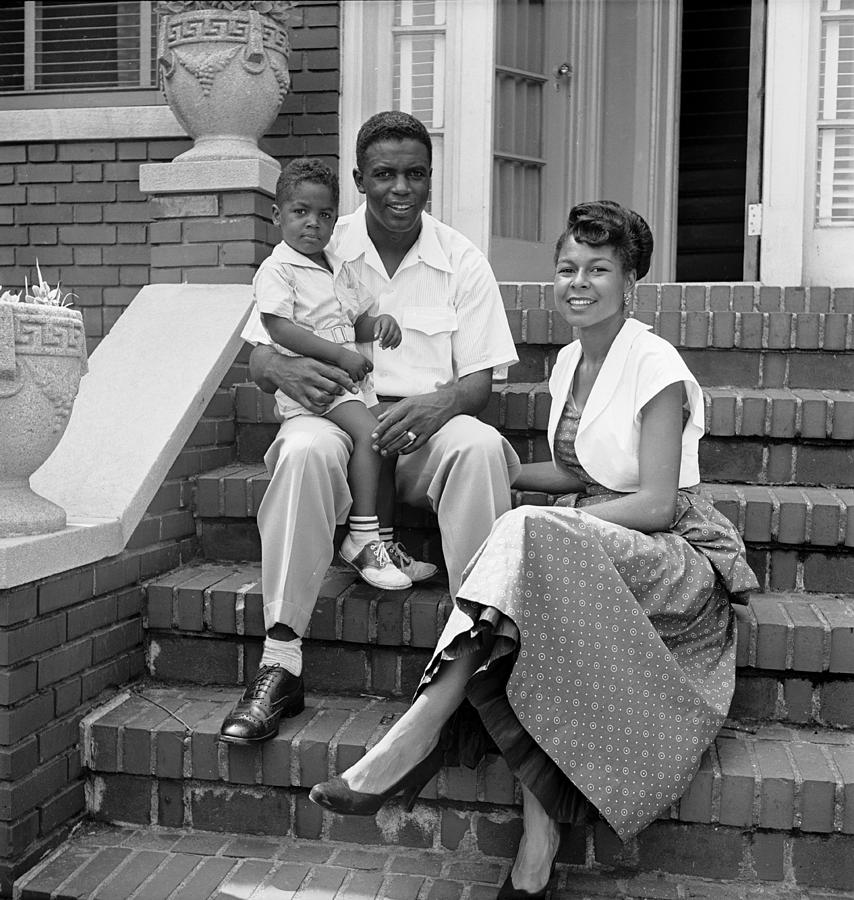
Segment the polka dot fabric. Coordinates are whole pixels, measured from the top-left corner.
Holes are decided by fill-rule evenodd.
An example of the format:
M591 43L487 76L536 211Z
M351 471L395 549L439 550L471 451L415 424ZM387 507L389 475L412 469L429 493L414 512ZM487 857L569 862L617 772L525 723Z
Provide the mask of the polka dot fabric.
M478 619L495 623L496 611L511 620L518 632L518 656L505 688L512 710L526 732L597 809L623 840L629 839L684 793L726 716L734 688L735 660L734 626L728 589L749 590L757 585L743 558L743 546L737 533L699 496L680 490L676 531L645 534L597 519L583 510L583 504L605 498L592 496L568 499L582 508L524 506L502 516L466 571L455 610L424 679L430 679L448 656L460 654ZM727 584L705 551L707 547L724 556L741 555L742 563L733 567L741 579L737 585ZM565 436L558 448L566 464L578 467ZM487 731L492 731L488 709L478 709ZM699 538L696 547L678 531Z

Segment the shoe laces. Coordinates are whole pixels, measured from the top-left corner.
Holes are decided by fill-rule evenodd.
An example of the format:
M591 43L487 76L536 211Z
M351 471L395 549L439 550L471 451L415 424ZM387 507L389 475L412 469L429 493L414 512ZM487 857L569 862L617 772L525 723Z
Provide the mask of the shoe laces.
M264 696L269 689L273 680L277 677L279 670L283 667L276 665L272 665L261 669L250 687L251 692L246 699L252 701L257 700Z
M392 543L388 549L388 554L394 562L401 561L399 562L405 565L412 562L412 558L400 541Z
M371 543L371 549L379 566L382 567L394 565L387 549L383 541L376 541Z

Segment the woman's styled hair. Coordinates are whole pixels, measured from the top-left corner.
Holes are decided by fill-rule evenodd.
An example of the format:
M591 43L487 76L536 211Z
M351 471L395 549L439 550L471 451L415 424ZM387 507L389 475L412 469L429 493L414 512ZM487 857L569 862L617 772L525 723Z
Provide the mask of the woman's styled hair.
M356 141L356 165L359 170L363 171L368 148L375 143L388 140L397 141L408 139L416 140L424 145L428 154L428 160L432 165L432 141L426 128L420 120L409 114L398 110L379 112L366 120L359 130Z
M329 188L334 203L337 208L339 201L339 181L336 173L319 159L313 158L297 158L288 163L282 170L278 178L275 195L277 205L280 207L292 197L297 185L303 182L323 185Z
M653 237L647 222L637 213L613 201L604 200L581 203L573 207L569 214L565 230L558 239L555 250L555 263L566 241L572 238L578 242L592 246L613 246L625 272L634 270L638 280L648 273L653 249Z

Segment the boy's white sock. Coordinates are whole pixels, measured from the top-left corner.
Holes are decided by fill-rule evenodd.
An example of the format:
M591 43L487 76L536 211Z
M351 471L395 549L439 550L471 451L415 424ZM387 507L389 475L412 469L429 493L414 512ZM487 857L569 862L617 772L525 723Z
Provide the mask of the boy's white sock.
M273 639L268 636L264 642L262 656L260 662L260 666L279 665L294 676L300 676L302 669L301 639L297 638L290 641L281 641Z
M350 537L357 547L360 549L372 541L379 541L379 525L377 516L349 516L348 522Z
M379 527L379 538L388 548L394 541L394 531L393 527Z

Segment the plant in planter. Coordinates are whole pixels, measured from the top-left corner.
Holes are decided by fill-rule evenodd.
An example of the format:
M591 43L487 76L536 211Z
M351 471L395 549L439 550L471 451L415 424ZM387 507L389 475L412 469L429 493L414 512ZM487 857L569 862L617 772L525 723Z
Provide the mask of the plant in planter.
M16 293L0 288L0 538L44 533L63 529L66 524L65 510L30 489L29 478L53 452L65 430L82 375L87 371L87 354L82 314L67 307L73 295L45 282L37 263L38 284L25 283L25 289Z
M251 158L275 162L257 143L274 122L290 85L288 66L289 43L286 24L292 3L288 0L225 0L209 2L162 0L156 4L159 16L158 57L164 95L177 119L195 141L192 149L176 157L176 162Z

